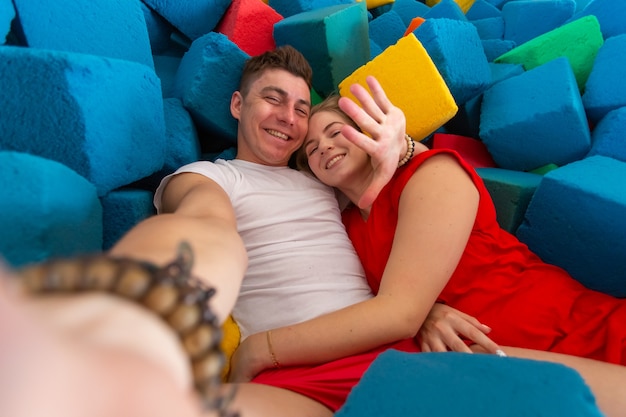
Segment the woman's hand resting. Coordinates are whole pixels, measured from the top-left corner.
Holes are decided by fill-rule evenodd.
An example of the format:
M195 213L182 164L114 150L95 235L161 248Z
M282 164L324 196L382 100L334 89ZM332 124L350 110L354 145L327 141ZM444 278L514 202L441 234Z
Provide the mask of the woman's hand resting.
M249 382L259 373L272 365L261 359L264 358L269 358L269 353L265 341L264 333L259 333L250 336L240 343L230 359L230 369L228 382L236 383Z
M464 339L469 340L485 349L487 352L496 354L501 349L498 345L490 339L487 335L491 330L488 326L481 323L476 319L453 308L444 304L436 303L430 311L427 317L419 331L416 338L420 345L423 352L440 352L451 351L472 353Z

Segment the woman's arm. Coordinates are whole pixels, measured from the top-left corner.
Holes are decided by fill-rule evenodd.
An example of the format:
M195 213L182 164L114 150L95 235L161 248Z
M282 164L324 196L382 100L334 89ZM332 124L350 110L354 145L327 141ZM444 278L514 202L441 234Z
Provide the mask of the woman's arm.
M425 162L415 173L404 189L400 200L399 219L391 254L383 275L379 292L374 298L300 324L272 330L271 341L274 356L281 366L321 363L369 350L382 345L415 336L439 294L454 271L462 254L474 223L478 204L478 192L468 175L455 159L447 155L436 155ZM273 366L266 333L251 335L240 347L233 359L232 380L246 380L262 370Z

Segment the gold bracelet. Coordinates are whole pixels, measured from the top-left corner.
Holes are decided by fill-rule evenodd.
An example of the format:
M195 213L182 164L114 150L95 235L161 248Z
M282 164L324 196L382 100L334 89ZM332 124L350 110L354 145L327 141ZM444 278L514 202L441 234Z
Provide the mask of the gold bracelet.
M403 158L399 161L398 166L399 167L403 166L404 165L413 157L415 148L415 143L413 139L407 134L405 134L405 138L407 143L407 151Z
M266 337L269 351L270 355L274 368L281 368L280 364L277 360L274 352L272 343L271 338L271 330L266 332Z

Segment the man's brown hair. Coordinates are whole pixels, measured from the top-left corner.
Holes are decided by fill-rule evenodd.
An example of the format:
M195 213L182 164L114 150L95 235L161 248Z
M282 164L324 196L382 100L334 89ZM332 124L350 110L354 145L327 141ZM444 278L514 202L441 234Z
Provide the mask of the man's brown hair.
M310 65L304 56L296 49L289 45L285 45L259 55L252 57L245 63L240 81L239 90L243 96L246 96L252 83L267 69L283 69L296 76L302 78L310 89L312 85L312 70Z

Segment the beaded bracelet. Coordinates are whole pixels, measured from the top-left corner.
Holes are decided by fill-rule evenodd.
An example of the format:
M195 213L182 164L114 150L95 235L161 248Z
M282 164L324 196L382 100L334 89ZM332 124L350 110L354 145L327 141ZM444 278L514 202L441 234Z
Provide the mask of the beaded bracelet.
M405 138L407 143L407 151L403 158L399 161L398 166L399 167L403 166L404 165L413 157L415 148L415 143L413 139L407 134L405 134Z
M105 292L137 303L159 316L177 334L191 363L195 388L200 395L203 406L208 410L218 410L221 417L235 417L239 415L227 409L234 395L234 389L227 393L221 393L221 372L226 359L220 348L222 332L216 317L209 307L209 300L216 292L192 276L193 253L189 244L181 243L176 260L162 267L128 258L114 258L103 255L90 255L69 259L55 259L21 269L17 273L19 288L31 295L90 292Z

